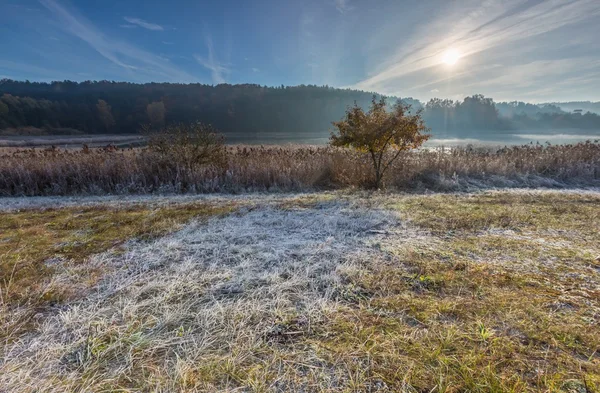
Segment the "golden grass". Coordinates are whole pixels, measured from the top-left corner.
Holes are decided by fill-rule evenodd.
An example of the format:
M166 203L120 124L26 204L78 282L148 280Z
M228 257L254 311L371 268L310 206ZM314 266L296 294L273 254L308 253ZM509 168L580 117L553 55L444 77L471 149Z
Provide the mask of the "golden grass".
M158 160L156 155L146 149L119 150L115 148L74 150L48 149L0 149L0 195L52 195L169 192L202 192L293 191L336 188L366 187L372 183L374 172L369 156L351 150L326 147L294 145L288 146L228 146L225 166L189 166L177 155L165 160ZM467 190L489 187L596 186L600 185L600 143L587 142L573 145L541 146L524 146L499 149L483 149L457 148L406 152L390 167L384 180L387 187L400 189Z
M90 332L86 345L89 366L78 371L76 382L66 382L74 376L56 376L52 386L66 386L65 391L91 390L106 391L194 391L424 392L600 392L600 260L600 196L596 193L510 192L455 195L375 195L359 202L361 196L337 194L286 200L273 206L287 211L316 209L321 202L348 198L366 209L385 208L395 210L407 227L425 235L420 241L384 236L373 247L375 256L337 272L341 277L334 302L308 316L301 307L272 316L255 304L250 308L232 308L224 329L213 338L196 331L196 338L225 345L210 344L196 356L202 361L168 357L167 346L152 348L149 340L160 319L151 314L125 316L132 320L111 325L109 320L97 320L97 332ZM16 233L21 233L22 242L40 241L29 260L42 260L58 254L79 261L91 253L113 249L130 237L142 238L164 234L192 217L218 214L227 208L204 205L177 206L154 210L139 206L128 208L74 208L14 213L0 233L18 251ZM171 340L183 339L180 350L196 341L185 341L197 327L183 324L172 327ZM272 323L272 328L262 336L253 337L251 327ZM125 371L113 375L112 362L129 358ZM220 307L231 304L225 299Z
M53 258L62 258L73 262L82 262L88 256L117 247L125 241L134 239L147 240L178 229L192 218L209 216L225 212L227 208L195 203L156 208L137 206L123 208L102 206L80 208L74 207L51 209L40 211L31 210L3 213L0 223L0 276L8 280L12 286L11 295L16 296L20 293L39 290L48 275L52 274L53 267L46 263Z
M595 258L600 254L599 197L588 195L543 194L529 195L492 193L472 196L439 196L403 198L394 206L421 227L434 232L440 242L427 249L390 250L400 255L401 266L375 265L348 277L349 282L367 295L339 310L323 328L323 334L312 339L328 360L345 359L351 372L359 377L353 390L364 390L375 381L383 381L393 392L399 390L453 392L600 391L600 265ZM498 234L497 227L512 232ZM513 240L513 231L524 236Z
M146 241L164 235L180 228L192 219L200 219L229 212L234 205L219 206L206 203L184 203L158 207L135 205L124 207L102 205L87 207L71 207L40 210L27 210L3 213L0 223L0 321L7 320L12 308L18 305L27 309L22 318L12 323L13 328L26 328L28 318L46 306L71 299L77 295L72 288L52 285L52 276L66 267L84 263L89 256L107 251L119 252L122 244L132 240ZM96 268L95 272L86 269L87 276L80 278L87 288L93 286L106 272ZM5 325L0 338L14 334L15 330Z
M600 199L597 194L572 194L535 192L529 193L492 192L483 194L463 195L437 195L425 197L406 198L396 208L402 212L409 215L415 223L437 233L447 231L463 230L474 231L496 228L512 229L516 231L553 229L560 230L576 230L590 235L598 232L598 223L594 220L600 217L598 206Z

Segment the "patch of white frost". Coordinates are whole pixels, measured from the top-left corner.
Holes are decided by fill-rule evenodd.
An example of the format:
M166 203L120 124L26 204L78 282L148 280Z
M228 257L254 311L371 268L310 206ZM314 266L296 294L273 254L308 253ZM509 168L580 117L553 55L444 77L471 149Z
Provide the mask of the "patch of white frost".
M99 285L81 301L69 305L46 317L37 331L5 347L0 362L0 385L16 392L32 391L20 382L26 380L39 391L50 391L56 388L56 377L68 385L76 382L84 370L96 372L104 378L111 378L130 369L137 360L152 356L160 349L165 373L175 372L175 364L182 361L197 364L215 353L230 353L233 349L249 352L269 337L281 316L295 314L306 324L319 320L324 310L336 304L336 288L343 284L339 272L388 255L373 245L391 234L397 239L410 240L411 234L393 212L344 202L325 202L316 207L284 210L267 207L212 219L207 223L193 223L178 232L150 243L132 245L124 255L106 253L94 257L84 268L101 268L109 271ZM94 354L90 346L107 340L120 347L112 352L105 348ZM69 286L69 274L56 278Z

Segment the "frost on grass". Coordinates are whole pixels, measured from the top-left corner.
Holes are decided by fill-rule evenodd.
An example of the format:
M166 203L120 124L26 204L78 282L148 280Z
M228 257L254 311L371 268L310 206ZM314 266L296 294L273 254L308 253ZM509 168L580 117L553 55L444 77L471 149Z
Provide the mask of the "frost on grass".
M323 316L324 311L334 306L344 285L340 270L360 268L361 264L376 258L387 258L375 244L391 232L407 232L399 238L411 235L391 212L338 202L327 202L310 209L293 208L288 210L263 208L211 220L206 224L194 223L176 233L147 244L134 244L123 254L106 253L95 256L83 269L101 266L109 272L93 291L80 301L66 306L43 318L38 329L4 348L0 362L0 389L13 392L70 391L123 388L177 390L198 387L198 383L212 382L212 387L227 388L269 380L265 377L253 377L253 366L278 358L265 352L274 351L267 343L286 341L310 332ZM74 285L66 274L55 279L64 285ZM319 361L307 355L301 362L308 364Z
M242 196L230 195L224 196L216 194L207 195L189 194L168 194L164 195L156 194L141 194L139 195L113 195L51 196L13 197L0 197L0 212L9 212L22 210L39 209L50 209L74 207L80 208L100 206L121 207L140 205L148 206L148 205L161 207L178 204L201 202L226 202L251 199L262 200L275 199L263 194L256 194L251 197L247 195Z
M600 384L599 327L598 195L585 191L522 191L459 195L347 195L335 193L326 197L266 197L237 205L246 210L202 224L196 223L151 243L130 243L75 266L58 263L53 285L74 289L81 300L60 305L38 317L26 332L0 344L0 392L124 391L129 392L263 391L500 391L597 391ZM91 284L77 281L101 273Z

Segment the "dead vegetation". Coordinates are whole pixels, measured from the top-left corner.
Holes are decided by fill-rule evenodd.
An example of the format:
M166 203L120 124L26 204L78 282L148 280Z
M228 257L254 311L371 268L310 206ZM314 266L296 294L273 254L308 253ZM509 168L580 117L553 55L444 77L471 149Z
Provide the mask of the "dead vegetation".
M123 252L126 242L137 241L147 241L176 230L193 218L199 218L227 212L232 206L215 206L203 203L191 203L155 208L141 205L126 207L102 206L65 208L3 212L0 222L0 317L1 324L0 340L8 340L18 331L30 324L33 317L47 307L77 297L79 286L71 287L53 281L55 274L62 274L87 262L90 256L107 251L114 253ZM71 278L81 280L79 284L86 289L92 286L107 272L100 267L85 271L83 276Z
M596 193L520 191L454 195L402 195L318 194L266 204L249 203L231 213L181 227L179 231L145 242L129 242L84 258L79 269L56 270L53 281L72 286L99 266L103 267L91 284L50 306L0 344L0 390L15 392L145 391L180 392L212 391L401 392L600 392L600 226L600 196ZM22 211L17 221L43 221L43 215L55 212ZM107 238L123 239L138 233L126 224ZM73 232L89 226L83 218L70 225ZM203 217L223 210L203 207L196 211ZM34 244L35 231L23 233L22 242ZM179 210L187 218L187 208L174 208L165 217ZM159 234L169 225L158 219Z
M224 161L219 159L218 164L188 165L185 155L171 154L169 160L149 149L90 148L81 150L45 149L4 149L0 151L0 196L163 193L200 193L219 192L232 193L262 191L302 191L328 189L368 187L374 181L370 154L329 147L307 146L284 146L228 146ZM383 181L388 188L406 190L467 191L485 188L528 187L587 187L600 185L600 143L587 142L573 145L542 146L534 145L496 149L457 148L404 152L388 169Z

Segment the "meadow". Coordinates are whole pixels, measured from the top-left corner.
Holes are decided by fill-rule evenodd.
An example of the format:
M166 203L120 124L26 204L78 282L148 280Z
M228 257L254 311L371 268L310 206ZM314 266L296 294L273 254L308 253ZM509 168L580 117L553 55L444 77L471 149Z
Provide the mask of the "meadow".
M5 148L0 153L0 392L440 392L600 392L600 143L588 142L569 145L528 145L499 148L481 147L425 148L403 152L383 178L384 190L372 190L373 166L369 155L350 149L307 145L267 146L177 144L162 140L141 148Z
M509 190L446 194L412 194L354 191L284 194L185 196L3 198L0 224L0 392L10 392L426 392L600 392L600 194L596 191Z
M9 196L135 194L158 193L222 193L311 191L368 187L373 171L368 154L326 146L291 145L285 146L247 146L239 145L227 146L225 158L219 165L188 165L176 151L165 158L146 148L123 149L110 145L102 148L65 149L51 148L8 148L0 149L0 195ZM486 188L537 187L587 187L600 185L600 143L590 141L568 145L528 145L499 148L483 147L448 147L404 152L388 170L384 183L388 189L419 191L469 191Z

